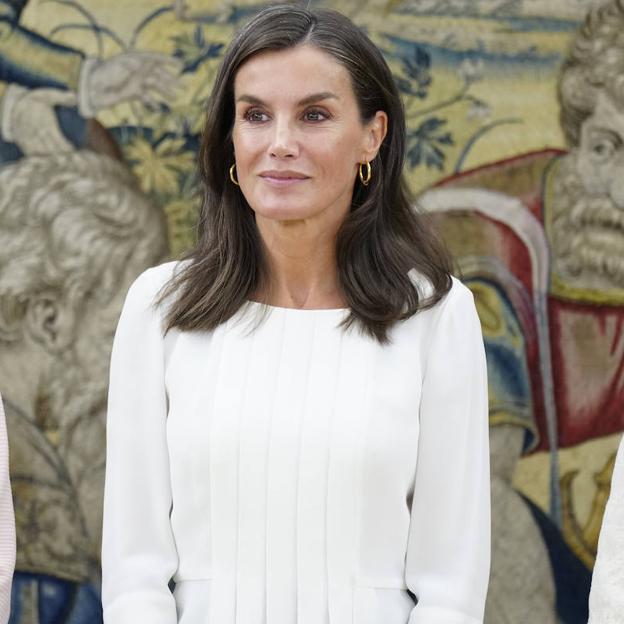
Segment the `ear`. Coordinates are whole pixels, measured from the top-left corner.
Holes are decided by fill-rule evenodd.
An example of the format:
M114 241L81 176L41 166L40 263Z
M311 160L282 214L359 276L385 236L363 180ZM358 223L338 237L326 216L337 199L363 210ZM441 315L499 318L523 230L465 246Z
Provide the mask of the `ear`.
M376 157L381 145L387 134L388 120L387 114L383 111L377 111L373 119L368 122L365 127L365 133L363 149L362 161L371 162Z
M33 340L38 343L47 351L52 354L60 353L70 344L74 336L75 313L67 303L63 303L59 297L49 294L44 294L33 297L28 304L25 320L26 330Z

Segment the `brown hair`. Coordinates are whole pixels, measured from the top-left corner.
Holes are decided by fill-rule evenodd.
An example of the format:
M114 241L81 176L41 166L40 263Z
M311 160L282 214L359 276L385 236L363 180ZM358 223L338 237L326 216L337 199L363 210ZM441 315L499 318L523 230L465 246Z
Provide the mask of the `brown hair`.
M569 145L574 146L579 145L581 125L594 113L597 95L601 91L606 91L611 98L621 106L624 102L624 0L610 0L590 10L572 45L570 52L562 68L558 91L561 108L560 117L562 127Z
M166 317L167 329L175 327L185 330L211 330L232 317L254 292L260 292L268 282L267 266L253 212L238 188L229 182L228 167L235 161L231 133L234 116L234 78L239 68L253 56L265 51L287 49L306 43L331 55L349 71L362 121L367 122L380 110L388 115L388 132L372 165L375 173L369 186L355 185L351 210L338 232L336 245L339 283L350 310L343 326L356 325L382 343L388 340L387 331L394 323L436 303L450 288L450 258L423 215L415 211L402 175L406 133L403 106L391 73L379 50L348 18L331 10L310 10L289 5L278 5L263 10L242 29L228 47L216 78L208 106L199 159L199 167L203 185L203 201L198 224L198 243L184 258L190 261L164 289L161 300L174 293L175 297ZM432 293L425 300L408 273L413 268L432 284Z

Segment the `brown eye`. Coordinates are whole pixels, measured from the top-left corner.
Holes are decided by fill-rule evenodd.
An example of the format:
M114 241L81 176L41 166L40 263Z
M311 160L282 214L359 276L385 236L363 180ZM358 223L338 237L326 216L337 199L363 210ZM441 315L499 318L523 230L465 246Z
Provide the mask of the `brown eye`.
M316 122L323 121L329 118L329 115L325 111L318 109L312 109L305 112L304 117L305 121Z
M263 122L268 120L268 115L262 111L257 109L251 109L246 112L244 117L246 121L250 122L255 123Z

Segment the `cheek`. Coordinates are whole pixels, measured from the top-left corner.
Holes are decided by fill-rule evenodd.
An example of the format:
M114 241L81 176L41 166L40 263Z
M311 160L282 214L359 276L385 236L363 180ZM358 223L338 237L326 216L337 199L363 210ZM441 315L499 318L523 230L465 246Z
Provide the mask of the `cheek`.
M263 144L263 139L260 132L253 133L235 130L232 136L232 140L236 159L237 167L241 169L245 167L249 162L253 161L262 150Z
M608 195L615 205L624 210L624 154L618 152L608 159L601 159L588 150L581 150L577 160L577 169L583 185L588 193L598 195Z
M606 180L608 180L608 170L611 162L598 160L595 155L588 149L581 146L577 158L577 171L584 187L591 194L605 194L608 190Z
M358 156L354 147L356 144L355 140L343 140L334 142L328 141L319 146L316 153L316 159L319 166L330 178L335 178L337 182L354 177L357 168Z
M614 171L610 183L609 195L618 208L624 210L624 158L623 161L618 164L617 170Z

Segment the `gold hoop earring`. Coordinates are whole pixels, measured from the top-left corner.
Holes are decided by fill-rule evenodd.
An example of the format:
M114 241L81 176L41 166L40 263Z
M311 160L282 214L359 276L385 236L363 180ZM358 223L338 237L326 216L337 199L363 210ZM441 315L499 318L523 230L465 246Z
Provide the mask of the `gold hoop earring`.
M235 169L236 165L234 164L230 167L229 172L230 179L235 186L240 186L235 176Z
M360 163L359 168L359 177L361 182L363 186L368 186L371 180L372 176L372 169L369 161L364 162L366 163ZM366 169L365 174L363 168L364 166Z

